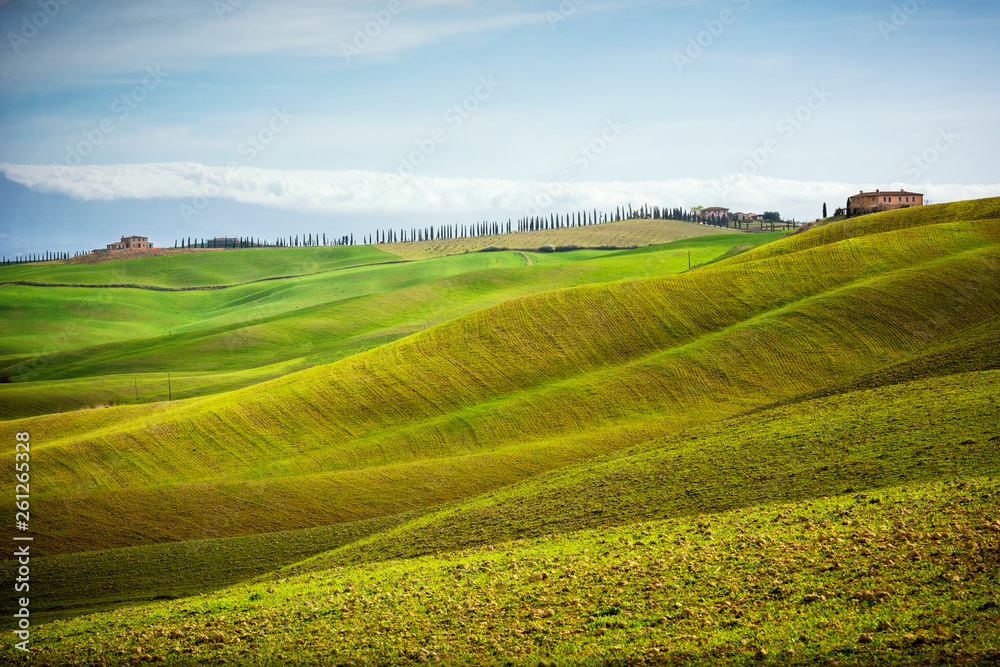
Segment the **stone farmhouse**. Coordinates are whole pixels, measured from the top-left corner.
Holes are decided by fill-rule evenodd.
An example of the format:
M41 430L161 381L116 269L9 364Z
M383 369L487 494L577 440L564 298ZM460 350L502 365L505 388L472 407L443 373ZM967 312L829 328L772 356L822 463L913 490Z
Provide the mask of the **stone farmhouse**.
M881 191L877 189L873 192L862 192L849 198L846 210L848 217L884 211L923 205L924 194L905 191Z
M700 214L702 218L725 218L729 212L729 208L717 207L708 207L701 210Z
M136 236L123 236L119 242L112 243L107 245L107 250L150 249L154 246L148 241L148 237Z

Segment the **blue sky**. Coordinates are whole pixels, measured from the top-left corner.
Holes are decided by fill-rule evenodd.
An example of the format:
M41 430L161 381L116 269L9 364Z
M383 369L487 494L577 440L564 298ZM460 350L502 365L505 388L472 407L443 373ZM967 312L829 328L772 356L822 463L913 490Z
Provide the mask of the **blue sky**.
M534 212L646 203L667 206L723 205L739 210L777 209L790 218L814 219L825 200L833 209L858 188L917 188L935 201L1000 194L1000 38L1000 6L995 0L875 2L845 1L681 0L664 2L415 0L129 2L66 0L7 1L0 7L0 253L98 248L124 234L143 233L162 246L182 236L253 235L274 238L296 225L332 236L380 227L514 217Z

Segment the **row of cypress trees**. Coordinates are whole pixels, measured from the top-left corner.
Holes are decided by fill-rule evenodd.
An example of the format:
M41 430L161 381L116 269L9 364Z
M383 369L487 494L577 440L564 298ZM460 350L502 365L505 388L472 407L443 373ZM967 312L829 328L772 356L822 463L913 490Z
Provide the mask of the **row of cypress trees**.
M301 235L301 241L299 235L289 236L288 238L278 237L273 242L257 237L219 237L210 239L189 237L175 240L173 248L233 248L237 249L248 248L283 247L320 247L354 245L353 234L334 238L323 235L310 233Z
M614 212L584 211L528 216L506 222L482 221L471 224L447 224L434 226L378 230L361 238L362 244L376 244L496 236L517 232L550 230L571 227L581 227L635 219L652 219L694 222L722 227L742 226L733 216L702 216L699 209L673 208L645 205L634 209L630 204L626 207L617 206ZM209 248L322 247L356 245L353 233L337 237L329 237L325 234L307 233L276 238L270 241L256 237L226 237L209 239L186 237L174 241L174 248ZM69 252L46 252L1 259L3 265L19 264L70 258ZM767 212L764 219L768 222L792 225L781 221L777 212ZM74 252L73 257L89 254L86 252Z
M69 259L71 254L65 251L47 252L40 253L30 253L23 255L18 255L12 258L3 257L0 260L0 265L6 266L40 262L64 259ZM90 254L87 252L76 251L71 256L74 257Z
M516 232L535 231L587 226L633 219L656 219L685 221L727 226L726 221L713 218L702 218L697 212L681 208L672 208L644 205L638 208L617 206L614 212L584 211L569 212L564 214L552 213L546 216L525 216L514 221L510 219L505 222L483 221L468 225L447 224L435 227L390 229L378 230L362 238L363 243L373 244L497 236Z

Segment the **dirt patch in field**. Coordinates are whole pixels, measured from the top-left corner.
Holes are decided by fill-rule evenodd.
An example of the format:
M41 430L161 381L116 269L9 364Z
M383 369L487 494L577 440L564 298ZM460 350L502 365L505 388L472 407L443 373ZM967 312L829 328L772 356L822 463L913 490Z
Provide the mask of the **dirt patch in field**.
M228 250L233 250L233 248L155 248L142 250L125 250L104 252L84 255L64 260L65 264L96 264L117 261L178 254L212 252L218 252Z

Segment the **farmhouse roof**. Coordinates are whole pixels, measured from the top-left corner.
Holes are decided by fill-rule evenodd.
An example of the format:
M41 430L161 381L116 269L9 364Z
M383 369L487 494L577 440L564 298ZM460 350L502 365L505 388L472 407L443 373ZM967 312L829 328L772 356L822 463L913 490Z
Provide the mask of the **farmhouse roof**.
M876 190L873 192L866 192L862 191L857 195L853 196L923 196L923 194L903 190L897 191L884 191Z

